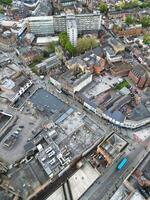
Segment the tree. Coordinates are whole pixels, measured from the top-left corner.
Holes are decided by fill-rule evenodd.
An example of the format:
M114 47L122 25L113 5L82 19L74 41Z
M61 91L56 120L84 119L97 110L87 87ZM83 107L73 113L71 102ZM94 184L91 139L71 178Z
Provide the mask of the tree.
M146 15L144 16L140 19L140 21L142 25L142 27L144 27L145 28L150 26L150 16Z
M133 16L129 15L128 15L125 20L125 22L128 26L129 25L134 23L134 19Z
M55 48L56 44L55 42L53 42L49 43L50 44L46 47L45 52L46 50L49 54L55 52Z
M59 41L62 47L66 47L65 46L68 41L67 33L65 32L63 32L59 34Z
M90 48L90 44L88 40L85 38L79 38L77 42L77 48L76 46L77 50L78 53L83 53Z
M81 54L79 53L84 53L84 52L93 48L97 46L98 42L97 44L96 38L92 37L82 37L84 38L79 38L77 42L77 47L76 48L78 53Z
M0 6L0 13L3 14L4 12L3 6Z
M146 1L148 2L144 1L146 2L141 3L140 8L145 8L150 7L150 2Z
M150 45L150 35L146 34L148 35L144 35L143 41L145 45L146 44Z
M133 6L137 6L140 5L141 1L137 0L133 0L131 1Z
M98 46L98 43L94 37L90 37L89 40L91 45L90 48L94 48Z
M41 62L43 59L43 55L39 55L34 58L34 62L37 63Z
M67 41L66 46L65 44L65 48L69 53L69 54L73 55L71 56L75 55L76 51L76 48L72 45L70 41Z
M49 56L49 52L45 50L43 52L43 56L44 58L48 58Z
M99 9L102 13L107 14L108 12L108 8L106 3L102 2L100 2L99 7Z
M12 4L12 0L1 0L1 3L4 4L8 5Z
M123 0L119 2L118 3L120 9L124 9L126 2Z

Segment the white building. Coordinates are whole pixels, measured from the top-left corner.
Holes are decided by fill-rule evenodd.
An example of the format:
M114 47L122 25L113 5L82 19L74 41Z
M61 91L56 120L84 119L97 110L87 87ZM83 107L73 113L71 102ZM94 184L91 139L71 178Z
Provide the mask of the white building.
M81 14L76 14L75 16L78 32L78 33L87 32L85 33L92 31L97 31L101 29L101 25L102 17L100 13L98 12L93 12L95 13ZM57 32L61 32L66 31L66 27L67 15L63 14L59 15L54 16L54 30Z
M31 17L27 18L27 22L26 20L27 23L29 32L30 32L36 35L40 36L54 34L53 18L53 16L39 16L37 17Z
M63 74L62 74L60 82L61 82L61 85L63 89L67 91L71 94L74 95L75 93L80 91L81 90L90 83L92 82L92 77L93 77L91 73L89 72L87 72L82 74L81 73L79 77L76 76L72 70L70 70L68 71Z
M69 39L71 43L74 47L77 45L77 38L78 36L77 25L75 17L73 14L69 14L71 15L67 15L66 20L67 28L67 32Z
M75 34L73 35L76 35L76 28L78 31L78 33L86 33L100 30L101 28L101 15L98 11L94 13L82 14L72 15L73 20L68 20L68 15L64 14L51 16L39 16L26 18L26 21L25 19L28 29L28 31L34 34L39 36L43 36L61 32L66 32L67 30L67 26L70 26L68 27L72 26L68 24L72 23L69 21L73 21L73 27L75 28L71 29L71 31L75 30Z
M59 37L57 36L51 37L53 36L48 36L46 37L37 37L36 44L38 45L42 45L40 46L45 45L47 45L52 42L58 42L59 41Z
M108 62L110 63L117 62L122 60L122 55L120 54L116 54L114 50L110 47L109 46L105 48L106 57Z
M80 14L76 15L77 25L79 34L80 32L81 34L84 30L85 33L92 31L97 31L101 29L102 16L101 15L99 12L93 12L95 13L85 14Z
M40 0L24 0L24 5L31 9L38 7L37 6L40 2Z
M55 32L65 32L66 30L66 16L64 12L63 14L59 15L55 15L53 19L54 23L54 28Z

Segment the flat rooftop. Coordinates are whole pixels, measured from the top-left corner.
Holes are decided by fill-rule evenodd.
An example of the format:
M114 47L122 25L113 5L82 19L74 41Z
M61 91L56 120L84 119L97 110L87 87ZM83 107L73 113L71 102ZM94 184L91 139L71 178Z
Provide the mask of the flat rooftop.
M27 198L34 190L40 186L40 183L38 177L37 178L35 174L34 168L31 168L33 167L29 165L31 164L28 164L26 165L20 169L15 170L11 175L10 184L13 185L14 188L18 191L19 191L23 199L27 199ZM40 171L37 173L41 173Z
M128 196L127 192L128 192L124 186L125 185L121 185L111 198L110 200L126 200Z
M7 56L8 55L1 52L0 53L0 65L4 63L9 61L11 59Z
M41 88L37 90L31 97L31 101L35 107L41 111L41 112L45 112L48 116L50 116L55 113L60 111L64 108L66 104L64 103L56 97L47 91Z
M67 134L71 134L72 133L76 130L83 125L84 125L84 122L78 114L79 113L75 112L73 113L67 117L64 121L62 121L59 125Z
M64 200L65 199L63 191L63 188L61 187L59 188L50 196L45 200Z
M86 79L90 76L91 76L91 73L84 73L80 72L75 74L74 71L68 70L70 71L68 71L61 76L62 80L63 81L67 82L69 84L74 86L78 85L78 84Z
M62 148L65 146L65 145L69 147L70 151L71 151L72 157L79 155L90 147L98 140L102 138L105 132L102 128L97 125L94 121L87 117L82 115L77 112L74 112L69 115L66 116L63 121L59 120L61 117L56 120L61 122L57 123L60 128L65 132L63 133L62 134L59 130L59 135L58 135L60 139L57 138L58 143L61 149Z
M111 68L114 72L125 71L126 70L130 70L132 68L131 64L122 62L115 62L115 63Z
M133 109L127 116L127 119L138 121L143 120L145 118L149 118L150 116L150 112L149 111L143 103L140 104Z
M137 191L135 191L131 197L130 200L145 200L145 198Z
M1 80L6 77L8 78L14 75L16 72L12 69L8 67L2 67L4 68L0 68L0 80Z
M114 134L107 139L107 141L110 145L114 146L114 148L118 149L119 153L127 144L127 142L122 138L118 135L114 133Z
M79 199L84 192L90 187L95 180L99 177L100 173L92 167L89 163L85 163L74 175L70 177L69 181L70 183L70 187L72 192L73 198L75 200Z
M113 87L115 86L112 86L118 82L118 78L117 77L113 77L107 74L105 76L101 76L97 77L93 80L91 84L84 89L82 90L82 94L88 99L90 99L97 96L102 93L106 91L107 91Z

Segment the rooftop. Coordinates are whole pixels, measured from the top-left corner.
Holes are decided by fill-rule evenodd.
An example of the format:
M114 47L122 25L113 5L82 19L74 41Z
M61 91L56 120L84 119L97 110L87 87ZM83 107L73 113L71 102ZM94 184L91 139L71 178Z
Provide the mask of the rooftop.
M118 79L119 78L115 77L110 76L112 75L106 74L103 76L95 77L91 84L86 87L86 88L82 90L80 94L88 99L92 100L92 99L101 94L104 92L108 91L109 90L113 87L114 87L113 85L117 83L118 83Z
M65 196L64 198L63 188L61 187L59 188L50 196L45 200L57 200L55 199L60 200L64 200Z
M130 70L131 70L132 66L131 64L126 62L127 63L123 62L119 61L120 62L115 62L115 64L110 68L115 72L123 71Z
M112 47L108 46L106 46L105 49L106 53L107 51L110 56L115 56L116 54Z
M49 117L50 116L55 113L58 112L60 112L63 108L64 110L65 104L63 102L53 95L47 91L41 88L42 89L38 89L33 95L32 97L31 95L31 101L35 107L41 111L46 113Z
M33 22L38 21L36 22L40 21L44 21L46 20L49 21L53 21L53 16L37 16L33 17L29 17L26 19L30 22L35 21Z
M79 57L74 57L72 58L68 61L66 63L66 67L67 65L69 69L70 67L68 66L74 65L79 66L80 65L86 67L86 63Z
M150 115L150 113L143 103L140 104L134 108L133 109L133 110L128 114L127 119L138 121L145 119L143 118L148 118Z
M62 79L62 81L66 81L67 83L71 85L76 86L80 83L85 80L92 75L91 74L90 72L82 73L84 72L75 72L70 70L70 71L65 72L61 77Z
M8 55L1 52L0 53L0 67L4 64L9 62L10 60L11 59L7 56Z
M130 199L131 200L138 200L136 199L141 200L145 200L145 199L142 194L137 191L135 191L132 195Z
M99 176L100 175L98 171L93 168L89 163L85 163L73 176L71 176L69 180L70 184L71 192L72 190L73 199L79 199L81 196L92 184Z

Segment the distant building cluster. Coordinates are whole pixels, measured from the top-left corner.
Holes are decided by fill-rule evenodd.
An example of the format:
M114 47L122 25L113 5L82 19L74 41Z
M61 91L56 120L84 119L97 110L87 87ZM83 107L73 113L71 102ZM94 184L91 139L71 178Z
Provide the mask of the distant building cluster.
M26 19L26 22L29 32L33 33L36 35L42 36L44 35L48 35L61 32L71 32L72 30L74 31L74 35L76 34L77 36L77 32L80 33L86 32L96 31L100 30L101 26L101 14L98 12L93 12L95 13L81 14L65 14L50 16L49 16L30 17Z
M29 89L32 85L33 84L31 80L29 80L27 76L23 75L21 71L16 64L11 61L11 59L1 52L0 53L0 90L1 92L0 97L4 99L6 99L6 101L13 103L18 100L21 95Z
M150 133L150 20L150 2L146 0L142 1L130 0L105 0L101 1L95 0L15 0L11 1L3 0L0 7L0 141L0 200L12 199L17 200L22 199L73 200L81 199L140 200L148 200L150 196L150 165L149 143Z

